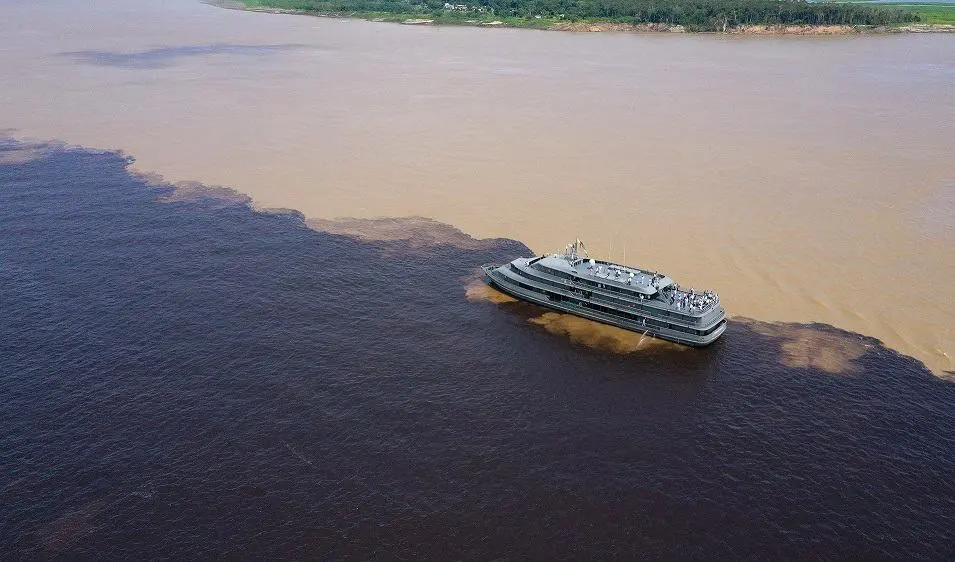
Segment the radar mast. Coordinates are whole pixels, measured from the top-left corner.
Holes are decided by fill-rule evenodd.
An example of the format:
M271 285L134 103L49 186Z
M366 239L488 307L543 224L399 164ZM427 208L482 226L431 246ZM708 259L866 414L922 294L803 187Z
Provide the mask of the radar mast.
M565 247L564 258L573 263L580 259L589 258L589 254L584 243L578 238L573 242Z

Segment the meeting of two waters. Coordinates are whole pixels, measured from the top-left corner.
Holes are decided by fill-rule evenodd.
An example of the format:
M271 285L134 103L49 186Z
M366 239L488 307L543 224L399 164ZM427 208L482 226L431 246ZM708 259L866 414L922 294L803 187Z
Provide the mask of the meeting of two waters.
M0 529L0 553L36 555L233 555L482 556L587 553L746 557L817 554L942 558L952 555L953 399L955 228L955 35L806 38L570 34L509 30L426 28L223 10L188 0L159 3L110 0L79 6L57 0L0 5L0 126L10 129L0 154L0 366L4 379L3 505L12 506ZM732 319L724 340L705 350L686 350L503 299L476 279L478 265L555 248L578 235L605 257L665 271L683 283L718 291ZM135 175L122 155L49 143L51 139L135 156Z
M0 61L4 69L2 124L22 138L57 139L94 148L120 148L137 159L137 168L166 178L229 186L251 196L258 207L292 208L314 219L427 216L478 237L505 237L525 242L534 252L553 251L579 236L602 256L662 270L688 285L719 291L730 314L762 320L822 322L876 337L940 373L955 369L955 301L946 282L955 270L955 171L955 34L820 38L785 38L561 33L467 28L428 28L224 10L189 0L155 3L104 0L81 8L64 1L7 4L0 26Z

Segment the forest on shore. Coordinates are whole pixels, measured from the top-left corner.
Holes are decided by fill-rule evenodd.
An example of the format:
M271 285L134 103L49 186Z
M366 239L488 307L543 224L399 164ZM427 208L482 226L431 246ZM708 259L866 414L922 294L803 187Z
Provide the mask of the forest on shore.
M398 14L409 17L432 18L444 22L502 19L537 20L546 25L558 21L605 21L627 24L650 24L679 25L690 31L724 31L730 28L749 25L810 25L814 26L841 25L889 26L920 21L919 14L901 7L862 3L808 2L802 0L244 0L248 7L264 7L327 14Z

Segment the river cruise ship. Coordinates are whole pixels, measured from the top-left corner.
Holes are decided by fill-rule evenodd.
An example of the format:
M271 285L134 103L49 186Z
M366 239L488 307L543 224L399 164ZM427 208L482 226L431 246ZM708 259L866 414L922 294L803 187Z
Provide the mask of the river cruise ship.
M561 253L516 259L505 265L482 265L489 284L517 298L564 312L644 334L691 346L706 346L717 340L726 329L725 313L715 292L680 288L671 278L662 273L590 258L582 241L576 240Z

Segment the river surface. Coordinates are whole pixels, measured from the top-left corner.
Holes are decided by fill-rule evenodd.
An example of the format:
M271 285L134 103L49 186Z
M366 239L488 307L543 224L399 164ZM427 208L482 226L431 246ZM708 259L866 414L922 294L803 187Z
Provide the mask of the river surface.
M942 373L955 369L955 217L955 34L817 38L787 38L563 33L505 29L435 28L225 10L193 1L6 2L0 4L0 124L21 138L54 139L86 146L121 149L137 158L137 168L170 179L225 185L251 196L257 206L297 209L310 218L423 216L450 224L477 238L502 237L519 240L535 252L555 251L578 236L599 256L667 272L685 286L717 290L730 314L767 321L821 322L873 336Z
M952 380L955 245L955 35L807 38L570 34L499 29L428 28L224 10L192 1L6 2L0 5L0 157L0 559L91 558L427 558L955 559L955 385ZM478 265L556 248L579 235L598 255L663 269L687 285L718 290L732 317L722 341L695 351L517 302L481 284Z
M871 338L823 326L731 319L724 339L704 350L691 350L561 316L518 302L502 302L473 281L476 265L528 250L517 241L476 240L437 224L419 224L445 242L366 241L307 228L301 214L254 212L240 195L155 185L126 171L127 159L115 153L0 140L0 559L456 559L460 558L950 560L955 556L955 385Z

